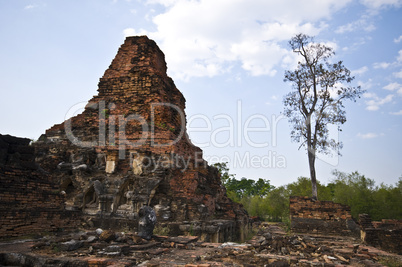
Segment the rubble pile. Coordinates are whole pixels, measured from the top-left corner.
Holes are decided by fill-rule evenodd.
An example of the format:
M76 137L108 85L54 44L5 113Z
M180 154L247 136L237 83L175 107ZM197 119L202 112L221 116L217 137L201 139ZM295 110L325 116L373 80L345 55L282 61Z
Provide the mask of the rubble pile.
M348 236L338 236L298 234L289 234L284 231L282 225L262 223L253 238L245 243L211 243L200 241L198 236L180 236L174 237L155 235L149 240L144 239L137 234L129 232L125 233L99 229L61 235L46 236L37 240L32 240L25 242L25 251L18 251L18 244L0 244L0 263L6 266L13 265L20 266L22 262L29 263L23 266L146 266L150 267L157 266L207 267L218 266L342 266L346 265L359 266L384 266L380 264L385 260L391 261L397 266L402 263L402 256L390 253L365 245L358 239Z

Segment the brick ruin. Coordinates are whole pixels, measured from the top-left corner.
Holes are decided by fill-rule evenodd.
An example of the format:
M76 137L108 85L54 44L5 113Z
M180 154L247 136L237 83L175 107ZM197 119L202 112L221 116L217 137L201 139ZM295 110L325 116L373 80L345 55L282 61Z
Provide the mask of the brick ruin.
M290 207L291 227L292 231L300 233L310 233L334 235L351 236L361 238L362 242L372 246L378 247L387 251L393 252L398 254L402 254L402 220L390 220L384 219L381 221L372 221L368 214L360 214L358 222L355 222L351 215L351 211L349 206L329 201L316 201L308 197L290 196Z
M350 207L330 201L316 201L309 197L291 196L290 203L291 229L296 232L305 233L336 234L358 236L360 229L353 219L350 212Z
M222 241L243 239L247 233L248 217L246 211L227 197L217 169L208 165L202 158L202 150L192 144L186 132L185 99L172 80L166 73L167 69L163 52L158 47L155 42L144 36L127 38L98 84L98 94L89 101L82 113L50 128L33 145L36 155L36 161L48 175L46 179L58 185L65 198L66 210L81 211L90 226L112 228L127 227L135 230L139 208L146 204L154 208L159 223L167 227L175 234L184 234L190 231L208 240Z
M208 243L241 240L248 234L249 217L242 207L228 199L217 170L203 161L201 149L193 145L186 134L185 100L166 73L166 65L163 54L154 42L144 36L127 38L109 68L100 80L98 94L89 101L82 113L62 123L53 126L32 145L29 139L0 134L0 237L14 237L47 231L74 230L84 225L90 229L42 237L20 246L7 241L0 245L0 263L9 266L25 265L40 266L57 263L66 266L100 266L113 265L130 266L147 262L151 266L177 266L192 262L191 266L210 266L215 264L274 265L332 265L345 264L369 265L376 262L383 253L361 244L355 245L356 237L361 230L362 242L401 254L402 222L394 220L372 221L368 215L360 215L359 227L352 219L349 207L328 201L314 201L307 197L290 197L291 229L304 234L291 236L276 225L261 224L256 235L245 245ZM149 204L156 212L159 224L169 230L170 235L196 235L199 237L169 237L158 234L150 241L144 240L132 233L137 227L139 207ZM98 234L94 227L121 231L108 231ZM310 233L324 234L309 237Z
M361 227L361 237L362 241L373 246L379 247L385 250L400 254L402 255L402 220L387 220L385 219L381 221L372 221L370 216L367 214L359 214L359 220Z
M35 162L34 148L28 144L32 140L25 138L19 138L7 135L0 135L0 227L0 237L14 237L24 235L28 235L45 231L55 231L68 228L71 229L79 225L79 212L69 211L65 211L64 197L61 195L57 185L49 181L49 176L41 170Z

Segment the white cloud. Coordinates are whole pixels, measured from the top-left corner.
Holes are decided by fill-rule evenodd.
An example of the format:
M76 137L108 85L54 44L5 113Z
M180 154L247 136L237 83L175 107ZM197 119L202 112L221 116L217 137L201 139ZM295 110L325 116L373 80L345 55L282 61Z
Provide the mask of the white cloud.
M393 68L402 64L402 50L399 50L397 55L395 61L391 63L385 62L377 62L373 64L373 68L376 69L384 69ZM399 78L402 74L396 73L393 74Z
M368 71L369 70L367 66L365 66L360 68L356 70L354 70L352 71L352 75L361 75Z
M157 30L147 34L155 40L164 52L168 66L169 75L184 80L197 76L213 76L228 72L233 66L238 64L252 75L275 75L279 66L285 67L293 65L295 61L295 54L291 53L285 43L295 34L301 32L314 36L327 26L323 20L329 19L335 12L347 5L352 0L336 0L320 1L314 0L298 1L286 0L282 1L270 0L240 0L234 1L224 0L220 1L212 0L148 0L146 4L160 4L166 7L164 12L160 14L151 14L151 18Z
M395 83L391 83L384 87L383 88L383 89L391 91L395 91L400 95L402 95L402 84L401 84L394 82Z
M141 30L137 32L135 29L131 28L127 28L123 30L123 33L125 37L132 36L142 35L146 35L149 33L145 30L143 29L139 29Z
M371 32L377 29L373 21L372 17L378 15L379 11L384 8L390 7L394 7L399 8L402 4L402 0L362 0L360 1L366 8L366 12L361 17L354 21L338 27L335 32L339 34L347 33L359 31Z
M402 50L399 50L397 58L398 63L402 63Z
M402 4L402 0L361 0L362 3L367 7L374 10L377 9L379 9L391 6L396 7L400 7Z
M26 10L35 8L35 5L30 4L30 5L25 6L24 9L26 9Z
M361 18L355 21L339 27L334 31L337 33L341 34L349 32L360 31L362 30L368 32L374 31L376 28L373 23L370 19L370 16L366 15L363 15Z
M398 83L394 82L395 83L391 83L386 86L383 87L383 89L391 91L397 90L402 88L402 85Z
M398 72L394 72L393 75L397 78L401 78L402 80L402 70Z
M400 36L399 37L394 39L394 42L397 43L401 42L402 40L402 35Z
M357 82L358 86L360 86L363 90L367 90L371 88L373 86L372 81L372 79L370 79L366 82L360 81ZM369 93L364 93L367 94Z
M356 135L360 138L365 139L370 139L378 137L379 135L375 133L369 133L363 134L359 133Z
M159 4L163 5L167 7L172 5L178 2L178 0L148 0L147 3L150 4Z
M366 109L370 111L377 111L380 107L381 106L392 101L394 95L390 94L383 98L378 97L376 94L372 93L364 93L362 97L370 99L366 101L366 105L367 105Z
M375 69L381 69L379 68L383 69L386 69L392 64L385 62L377 62L379 63L374 63L373 66Z
M402 110L401 110L397 112L390 112L391 115L402 115Z
M376 94L372 93L367 93L367 92L363 94L363 98L373 98L377 97Z

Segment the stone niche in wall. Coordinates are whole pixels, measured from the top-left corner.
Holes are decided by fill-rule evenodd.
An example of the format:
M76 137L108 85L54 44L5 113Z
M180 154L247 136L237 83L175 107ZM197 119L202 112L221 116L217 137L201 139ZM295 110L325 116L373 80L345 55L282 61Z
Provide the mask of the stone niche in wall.
M166 73L167 68L164 55L155 42L144 36L128 37L119 49L117 54L99 82L97 95L90 99L82 113L50 128L34 143L37 163L49 174L52 181L60 185L60 189L65 192L67 209L74 210L82 210L84 214L98 218L102 217L103 223L112 218L130 220L134 223L140 208L144 205L148 205L155 209L159 223L172 223L175 227L183 222L193 222L197 225L204 225L209 222L214 225L227 225L226 236L230 231L239 236L224 239L240 239L248 225L248 216L242 206L231 201L221 183L217 169L210 166L202 159L202 150L191 143L186 130L185 99L172 80ZM219 224L211 221L220 220Z

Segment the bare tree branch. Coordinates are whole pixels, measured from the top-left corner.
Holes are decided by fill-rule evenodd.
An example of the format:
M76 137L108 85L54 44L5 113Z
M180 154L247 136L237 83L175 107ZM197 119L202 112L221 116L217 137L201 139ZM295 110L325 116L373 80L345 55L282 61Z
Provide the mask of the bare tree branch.
M293 83L293 92L286 95L284 99L285 113L292 125L292 140L301 142L299 149L306 144L313 190L313 197L317 199L315 165L316 153L320 152L327 153L332 150L336 150L342 148L342 143L329 140L329 135L328 124L338 125L339 129L346 119L343 103L344 99L354 100L360 97L363 92L360 87L346 87L342 84L348 84L352 82L354 77L350 76L350 71L343 65L342 60L334 64L329 64L327 60L335 54L332 48L318 43L313 43L313 38L303 34L298 34L289 41L290 46L294 52L300 55L302 59L298 64L297 69L292 71L286 71L284 81Z

